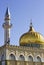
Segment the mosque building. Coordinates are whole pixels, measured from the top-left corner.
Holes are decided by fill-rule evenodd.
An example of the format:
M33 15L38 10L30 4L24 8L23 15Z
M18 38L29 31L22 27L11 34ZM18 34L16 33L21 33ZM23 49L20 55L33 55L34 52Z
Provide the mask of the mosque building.
M44 37L38 32L36 32L31 21L30 26L30 27L28 31L26 33L22 34L19 40L19 46L11 45L10 42L10 30L12 26L11 22L10 21L11 17L10 19L10 12L8 8L7 9L5 14L5 18L4 21L5 21L2 26L3 26L4 32L4 45L2 46L0 46L0 65L44 65Z

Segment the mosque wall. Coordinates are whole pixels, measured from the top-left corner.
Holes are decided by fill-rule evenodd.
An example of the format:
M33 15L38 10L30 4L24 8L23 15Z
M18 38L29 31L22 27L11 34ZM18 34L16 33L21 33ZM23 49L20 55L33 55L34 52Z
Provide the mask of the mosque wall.
M21 60L20 57L21 55L21 59L23 57L25 61L28 61L33 60L35 62L44 62L44 50L42 49L37 49L31 48L27 48L23 47L22 49L19 45L19 47L12 47L14 48L10 47L12 48L7 48L6 51L6 60L10 60L10 56L11 54L14 58L15 56L15 60Z

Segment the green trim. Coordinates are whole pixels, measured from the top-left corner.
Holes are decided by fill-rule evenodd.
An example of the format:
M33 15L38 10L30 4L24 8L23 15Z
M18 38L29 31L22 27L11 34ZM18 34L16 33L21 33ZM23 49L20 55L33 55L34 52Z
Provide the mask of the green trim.
M43 48L44 46L44 44L32 43L28 44L30 43L26 44L20 44L20 46L32 47L41 48Z

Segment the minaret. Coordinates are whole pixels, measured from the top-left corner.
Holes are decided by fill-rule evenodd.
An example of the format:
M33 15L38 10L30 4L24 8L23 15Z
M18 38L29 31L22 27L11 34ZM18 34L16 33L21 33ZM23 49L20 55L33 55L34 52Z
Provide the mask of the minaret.
M5 15L4 21L6 22L3 23L4 33L4 44L10 44L10 29L12 26L12 24L10 24L10 12L8 8L7 9Z

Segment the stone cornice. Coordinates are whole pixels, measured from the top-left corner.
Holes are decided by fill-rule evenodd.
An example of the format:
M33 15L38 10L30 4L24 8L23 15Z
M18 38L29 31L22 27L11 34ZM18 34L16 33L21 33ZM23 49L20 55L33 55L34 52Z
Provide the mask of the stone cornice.
M37 52L41 52L44 53L44 49L40 48L36 48L30 47L21 46L9 45L5 45L1 47L0 46L0 50L5 49L11 49L16 50L20 50L24 51L22 50L27 51Z

